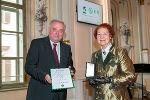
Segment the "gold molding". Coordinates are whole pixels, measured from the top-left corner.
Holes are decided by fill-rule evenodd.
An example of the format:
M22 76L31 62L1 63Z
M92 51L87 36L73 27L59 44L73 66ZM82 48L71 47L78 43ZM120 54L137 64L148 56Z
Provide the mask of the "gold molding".
M119 5L117 1L115 0L111 1L111 4L113 4L115 8L116 16L117 17L116 21L117 29L116 28L117 34L117 41L113 41L116 42L118 43L114 45L122 46L121 45L121 41L120 37L121 39L120 34L120 26L119 13ZM113 19L112 18L112 20L113 20Z
M34 22L35 10L34 11L35 5L34 6L35 2L36 1L32 0L31 3L31 8L32 6L31 12L31 16L32 20L31 18L32 22L31 20L32 26L32 31L31 29L32 33L32 40L34 38L35 34L34 35L35 31L35 23Z
M148 48L143 48L142 51L147 50L148 52Z
M64 43L69 44L70 42L70 40L63 40Z
M131 33L131 39L130 40L131 46L134 46L134 42L133 29L133 24L132 21L133 23L132 17L133 19L132 12L132 7L131 9L132 5L131 7L131 1L129 0L127 2L128 7L128 11L129 21ZM135 62L135 54L134 50L135 52L134 48L135 47L131 48L131 55L133 63Z
M47 12L48 18L48 26L50 22L50 0L47 0L47 3L48 7L46 8L48 8Z
M137 1L141 4L139 5L144 5L144 0L139 0Z

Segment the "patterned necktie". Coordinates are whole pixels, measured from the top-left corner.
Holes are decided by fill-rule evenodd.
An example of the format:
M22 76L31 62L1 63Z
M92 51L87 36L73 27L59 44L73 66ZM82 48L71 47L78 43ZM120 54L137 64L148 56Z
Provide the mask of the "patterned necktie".
M58 54L57 56L56 48L57 44L53 44L54 48L53 47L53 52L55 59L56 63L56 67L59 67Z

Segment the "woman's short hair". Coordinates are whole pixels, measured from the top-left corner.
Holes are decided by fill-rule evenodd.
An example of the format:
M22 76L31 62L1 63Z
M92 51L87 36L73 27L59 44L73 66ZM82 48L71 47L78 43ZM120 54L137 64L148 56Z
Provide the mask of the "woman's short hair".
M97 30L100 28L104 28L108 29L109 33L112 38L114 37L115 33L111 25L107 23L103 23L99 25L98 25L94 31L94 36L96 40L97 38Z

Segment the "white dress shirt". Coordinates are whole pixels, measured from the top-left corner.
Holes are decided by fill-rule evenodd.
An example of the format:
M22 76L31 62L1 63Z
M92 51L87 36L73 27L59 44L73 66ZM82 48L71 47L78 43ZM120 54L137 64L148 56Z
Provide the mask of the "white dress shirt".
M53 44L57 44L56 49L56 50L58 57L59 63L60 61L60 42L56 43L55 43L50 40L50 42L53 50L54 46Z

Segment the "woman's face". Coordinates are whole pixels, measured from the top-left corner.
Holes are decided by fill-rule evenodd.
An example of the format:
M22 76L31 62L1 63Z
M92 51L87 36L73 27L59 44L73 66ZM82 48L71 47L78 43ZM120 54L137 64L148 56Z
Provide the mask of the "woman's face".
M97 32L97 40L98 42L102 47L104 50L111 42L111 37L109 32L107 28L104 28L102 27L98 29Z

